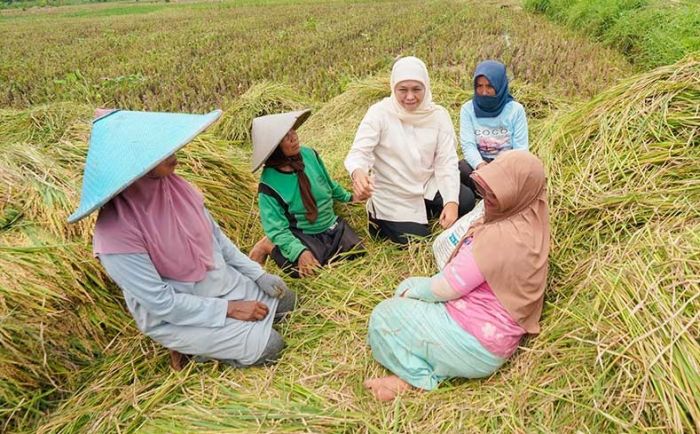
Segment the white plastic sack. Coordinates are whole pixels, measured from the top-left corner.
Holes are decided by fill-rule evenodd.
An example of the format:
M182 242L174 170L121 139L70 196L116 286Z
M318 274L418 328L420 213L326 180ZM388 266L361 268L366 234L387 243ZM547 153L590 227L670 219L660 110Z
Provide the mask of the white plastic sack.
M443 269L460 240L467 232L470 227L475 221L483 216L484 212L484 205L482 199L470 212L460 218L450 227L437 236L432 245L434 255L439 270Z

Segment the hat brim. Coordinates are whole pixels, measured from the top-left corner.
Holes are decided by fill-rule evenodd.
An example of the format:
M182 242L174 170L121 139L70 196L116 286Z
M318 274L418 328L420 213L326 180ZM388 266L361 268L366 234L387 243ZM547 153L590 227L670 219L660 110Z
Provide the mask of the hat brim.
M221 117L221 110L216 110L204 115L172 113L136 112L116 110L94 120L84 172L80 206L68 219L68 223L75 223L91 214L187 144Z

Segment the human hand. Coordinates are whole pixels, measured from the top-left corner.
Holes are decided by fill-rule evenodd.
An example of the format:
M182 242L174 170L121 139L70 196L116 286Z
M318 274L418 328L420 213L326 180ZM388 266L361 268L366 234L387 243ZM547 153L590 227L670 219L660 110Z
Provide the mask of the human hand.
M269 309L265 304L257 301L228 301L227 316L228 317L244 321L258 321L263 319L267 316Z
M276 275L268 273L263 273L255 282L262 291L266 294L272 297L276 298L280 298L288 288L286 284L282 278Z
M356 201L363 201L369 198L372 194L374 190L374 184L372 178L365 170L361 169L357 169L352 173L353 187L353 199Z
M359 203L364 201L368 198L364 198L359 196L355 193L353 193L350 200L350 203Z
M398 285L393 297L399 297L421 299L421 294L429 290L431 281L430 277L415 276L413 277L409 277L405 279Z
M301 277L305 277L313 275L315 273L315 269L321 266L316 258L311 251L305 249L299 257L298 262L299 274Z
M449 202L444 205L442 212L439 219L439 222L443 229L450 227L456 220L458 216L458 206L456 202Z
M407 292L409 291L411 287L415 286L416 282L422 278L420 277L408 277L399 283L394 293L394 297L406 297Z
M487 165L488 163L486 161L482 161L484 162L479 163L476 168L475 170L478 170L483 167Z

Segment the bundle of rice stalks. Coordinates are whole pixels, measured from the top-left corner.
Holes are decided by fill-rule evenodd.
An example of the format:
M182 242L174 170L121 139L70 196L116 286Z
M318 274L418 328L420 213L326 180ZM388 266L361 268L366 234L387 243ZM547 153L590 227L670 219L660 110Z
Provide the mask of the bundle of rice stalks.
M92 109L88 105L65 102L38 106L25 110L0 109L0 135L2 142L11 143L16 143L20 142L48 144L58 142L63 139L77 120L89 120L92 114Z
M541 354L537 366L533 365L525 375L543 379L542 384L531 389L552 411L546 425L572 424L583 417L588 428L596 432L645 428L676 432L697 430L700 426L698 400L700 353L698 342L700 299L699 285L700 217L696 204L700 202L700 135L700 61L692 58L629 79L568 113L552 117L535 136L536 151L545 161L549 174L553 246L544 338L534 340L532 351Z
M529 124L547 118L557 111L564 111L568 108L570 103L542 86L519 80L515 80L510 83L511 93L516 101L524 106Z
M180 374L172 372L167 363L167 352L151 340L137 333L133 335L123 335L109 344L103 351L102 356L80 372L79 382L68 397L51 413L49 418L40 421L32 430L38 433L93 432L137 432L144 421L144 416L153 405L167 404L181 397L178 391L182 383L190 378L186 371Z
M532 141L538 154L544 159L549 171L549 183L553 212L555 262L559 268L604 244L623 241L645 224L665 224L669 219L674 222L690 222L698 219L700 212L697 206L700 201L700 108L700 60L692 58L626 80L572 111L549 119Z
M0 245L0 315L2 326L0 332L0 409L0 419L20 421L42 411L64 393L72 391L81 384L76 373L93 362L113 337L122 332L133 332L130 319L120 305L121 296L106 282L99 266L82 243L64 243L36 227L25 226L20 230L15 230L2 234Z
M79 190L81 171L71 164L66 165L58 162L46 151L44 145L19 142L11 144L5 143L1 145L5 159L0 165L0 181L3 189L2 194L8 204L25 218L62 240L87 235L94 221L90 218L76 225L67 225L67 218L74 210L79 200ZM73 145L85 156L86 145L83 143Z
M224 105L225 112L222 118L211 131L227 140L238 141L249 141L252 122L255 117L274 113L297 110L311 107L311 101L301 96L291 86L263 81L252 85L243 95Z
M691 226L649 226L638 231L625 242L604 245L598 253L581 260L577 267L550 285L558 293L549 297L542 336L532 340L530 353L525 357L522 375L534 379L528 387L530 398L549 414L545 426L584 426L591 432L614 432L650 429L665 432L692 432L700 429L700 406L697 399L700 391L700 345L697 340L700 324L700 226L697 221Z

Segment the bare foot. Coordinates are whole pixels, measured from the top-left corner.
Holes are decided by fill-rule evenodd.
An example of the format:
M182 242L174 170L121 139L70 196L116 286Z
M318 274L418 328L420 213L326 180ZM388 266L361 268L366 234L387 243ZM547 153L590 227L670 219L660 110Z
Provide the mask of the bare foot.
M397 376L393 375L390 376L366 380L363 384L373 395L377 399L381 401L391 401L400 393L410 390L411 386L406 382Z
M264 265L267 258L274 248L276 246L265 236L256 243L251 251L250 250L249 257L250 259L260 264L260 265Z
M170 365L173 370L177 372L181 371L184 367L190 361L190 357L177 351L173 350L169 350L170 356Z

